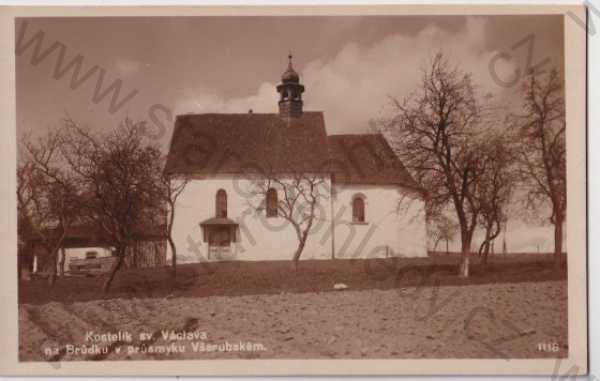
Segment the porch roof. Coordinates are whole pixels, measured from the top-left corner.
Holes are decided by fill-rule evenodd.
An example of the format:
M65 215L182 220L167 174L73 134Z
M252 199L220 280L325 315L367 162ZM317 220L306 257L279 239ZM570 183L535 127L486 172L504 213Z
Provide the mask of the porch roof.
M240 225L231 219L224 217L214 217L208 219L201 222L200 221L200 226L218 226L216 225L223 226L236 226Z

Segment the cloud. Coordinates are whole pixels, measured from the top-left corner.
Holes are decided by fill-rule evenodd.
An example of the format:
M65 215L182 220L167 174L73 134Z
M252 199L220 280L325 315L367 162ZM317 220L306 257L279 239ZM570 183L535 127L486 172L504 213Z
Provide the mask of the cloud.
M389 102L389 97L404 98L417 88L420 80L420 68L438 51L444 52L452 63L464 71L471 73L482 94L500 94L505 90L494 81L489 71L489 62L498 52L486 50L486 19L482 17L468 17L461 31L452 33L433 24L426 27L415 35L392 34L369 46L365 46L349 41L329 60L316 59L310 62L300 70L301 79L306 88L304 99L306 110L320 110L325 112L328 134L367 132L369 120L381 116ZM216 94L199 91L176 105L176 112L245 112L252 108L255 112L275 112L277 108L276 83L265 83L260 85L253 96L225 99ZM497 71L505 79L514 69L508 61L499 60Z
M139 71L142 66L142 63L138 61L122 58L117 58L115 61L115 66L121 76L128 76L133 74Z
M200 90L194 93L177 103L174 110L176 114L195 113L244 113L251 109L255 112L262 112L267 113L276 111L278 98L275 88L276 84L265 82L260 85L255 94L247 97L226 99L216 94Z

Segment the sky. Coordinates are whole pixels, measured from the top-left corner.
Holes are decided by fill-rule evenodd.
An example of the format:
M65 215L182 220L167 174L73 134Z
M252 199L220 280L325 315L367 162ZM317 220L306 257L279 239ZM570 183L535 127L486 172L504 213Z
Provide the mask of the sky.
M420 78L420 67L438 51L443 52L459 69L472 74L478 92L513 105L517 104L520 75L529 67L545 61L544 68L556 67L562 71L564 64L562 16L541 15L537 16L479 16L251 17L48 18L20 19L16 22L16 46L17 132L39 134L59 126L66 115L94 130L111 129L126 117L149 122L149 135L163 147L168 145L175 115L187 113L221 112L225 113L276 112L278 96L275 89L287 65L289 52L293 53L293 64L306 88L303 98L305 110L324 111L327 132L331 134L367 132L370 120L388 115L390 96L401 100L415 90ZM512 250L535 250L540 242L545 250L551 250L549 227L530 228L527 234L521 233L526 223L515 222L514 233L524 235L509 245ZM36 58L36 35L40 43ZM121 87L117 97L114 90Z

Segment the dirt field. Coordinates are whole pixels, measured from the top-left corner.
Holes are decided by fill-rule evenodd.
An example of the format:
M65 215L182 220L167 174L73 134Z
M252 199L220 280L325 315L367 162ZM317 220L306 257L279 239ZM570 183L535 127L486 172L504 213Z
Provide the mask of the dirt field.
M24 304L19 307L21 360L143 359L264 358L500 358L528 358L565 356L567 352L567 293L565 280L531 283L411 288L391 290L335 291L330 292L240 296L234 297L117 299L70 303L52 302L41 305ZM66 344L106 347L106 353L74 353L74 347L69 350ZM116 333L121 331L121 337L106 341L94 334ZM558 348L557 352L537 350L538 343L547 343ZM175 330L179 337L163 338L163 332ZM140 337L144 332L153 334ZM131 340L124 336L131 333Z
M119 274L110 293L99 292L103 278L64 277L51 289L42 278L19 283L19 353L22 361L130 359L279 358L518 358L559 357L567 355L567 296L566 268L556 271L549 256L531 255L496 256L486 268L474 262L471 277L463 279L456 276L458 259L453 255L414 259L303 261L297 273L288 262L262 262L183 265L179 267L177 281L173 282L166 268L127 271ZM332 290L335 283L345 283L349 288L340 292Z

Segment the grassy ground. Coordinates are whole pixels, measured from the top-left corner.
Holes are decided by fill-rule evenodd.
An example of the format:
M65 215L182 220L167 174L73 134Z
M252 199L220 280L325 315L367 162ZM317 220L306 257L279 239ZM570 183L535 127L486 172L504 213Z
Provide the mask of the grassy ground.
M41 304L53 301L67 303L104 299L123 298L194 297L297 293L331 291L335 283L344 283L352 290L364 290L375 289L384 290L402 287L427 286L471 285L501 283L536 282L566 279L566 265L559 271L553 270L552 256L541 254L514 254L493 256L485 269L475 258L471 267L471 276L467 279L456 277L459 258L457 254L438 254L425 258L407 258L336 260L309 260L301 262L298 270L294 271L290 261L209 263L181 265L177 268L177 281L173 282L168 268L125 270L118 273L109 294L103 294L100 290L105 277L61 277L51 289L44 278L35 278L30 281L21 281L19 285L19 304Z

